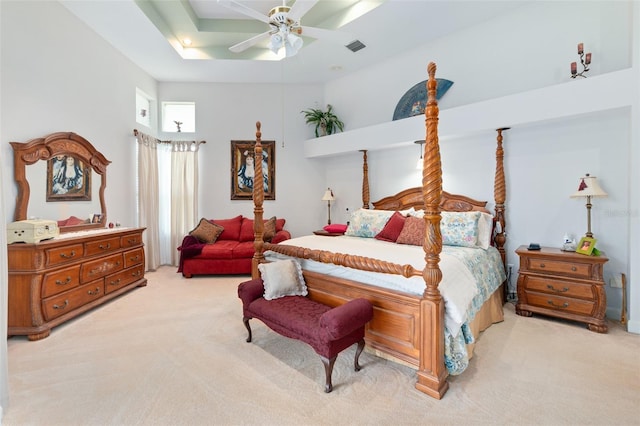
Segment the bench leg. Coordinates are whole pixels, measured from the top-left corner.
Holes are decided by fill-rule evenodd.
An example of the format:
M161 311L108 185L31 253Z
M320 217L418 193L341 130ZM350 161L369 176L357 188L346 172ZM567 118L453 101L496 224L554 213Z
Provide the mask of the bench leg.
M246 341L247 342L251 342L252 340L252 331L249 322L250 318L243 317L243 322L245 326L248 331L248 337Z
M365 346L365 340L361 339L358 343L357 349L355 355L354 366L355 372L360 371L361 367L359 364L359 358Z
M323 357L321 357L321 358L325 368L326 383L325 386L325 393L330 393L332 390L332 372L334 364L337 358L337 356L334 357L330 359Z

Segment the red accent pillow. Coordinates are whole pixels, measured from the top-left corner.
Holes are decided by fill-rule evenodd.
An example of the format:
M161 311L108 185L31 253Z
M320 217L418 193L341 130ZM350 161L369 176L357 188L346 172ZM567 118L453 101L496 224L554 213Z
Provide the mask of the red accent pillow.
M276 219L276 225L275 227L276 233L283 230L286 221L283 217L282 219Z
M391 217L380 233L375 236L375 238L380 240L392 242L396 242L403 229L405 222L407 218L400 213L396 211Z
M243 216L239 215L235 217L230 219L214 220L210 220L215 224L222 226L225 230L219 235L218 240L230 240L239 241L242 222Z
M411 216L408 216L405 221L405 223L401 232L396 241L396 243L401 244L405 244L422 246L424 242L425 236L425 223L424 218L419 218Z
M324 230L331 233L340 233L344 234L346 232L347 226L346 224L330 224L323 227Z
M285 219L276 219L275 216L271 218L263 220L265 226L263 229L263 241L270 241L277 232L283 228L278 229L278 222L281 222L282 228L284 225ZM240 242L254 241L254 231L253 227L254 221L244 216L242 222L239 239Z

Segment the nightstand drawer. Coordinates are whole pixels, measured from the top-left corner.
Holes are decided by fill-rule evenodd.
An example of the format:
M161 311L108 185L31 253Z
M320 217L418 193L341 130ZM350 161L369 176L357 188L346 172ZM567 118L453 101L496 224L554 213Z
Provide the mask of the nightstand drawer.
M579 300L575 299L551 295L529 292L527 290L527 301L530 306L535 306L549 310L586 316L593 315L594 311L595 303L590 301Z
M549 278L545 278L533 276L527 276L524 280L524 284L527 291L533 291L569 297L574 297L589 300L595 300L594 287L592 284L583 284L570 282Z
M527 268L533 272L539 272L547 274L559 274L579 278L589 279L591 276L591 264L584 264L573 262L567 262L541 258L527 258Z

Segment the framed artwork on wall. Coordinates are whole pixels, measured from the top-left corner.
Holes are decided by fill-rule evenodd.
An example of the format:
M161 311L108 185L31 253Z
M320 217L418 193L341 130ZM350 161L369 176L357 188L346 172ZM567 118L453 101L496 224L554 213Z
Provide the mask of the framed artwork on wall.
M71 155L57 155L47 161L46 202L67 201L91 201L91 168L81 160Z
M254 179L254 151L255 141L235 141L231 140L231 200L252 200ZM262 141L262 165L264 185L264 200L275 200L275 141Z

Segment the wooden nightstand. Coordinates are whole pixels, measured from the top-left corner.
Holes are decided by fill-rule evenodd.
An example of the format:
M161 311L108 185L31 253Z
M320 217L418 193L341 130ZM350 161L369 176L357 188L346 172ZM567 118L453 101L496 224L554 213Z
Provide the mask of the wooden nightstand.
M326 236L337 236L344 235L344 233L339 233L329 232L325 230L321 229L322 230L317 230L313 232L315 235Z
M523 316L530 316L534 313L542 314L587 323L589 330L601 333L607 333L605 319L606 304L605 283L603 279L603 266L609 260L604 256L589 256L571 252L565 252L555 248L542 247L541 250L527 250L527 246L521 246L516 251L520 259L520 265L517 286L518 301L516 307L516 313Z

